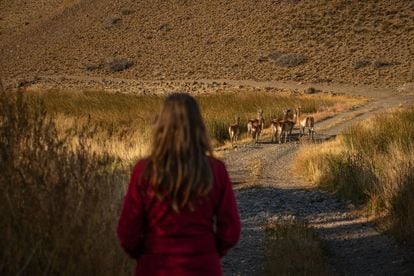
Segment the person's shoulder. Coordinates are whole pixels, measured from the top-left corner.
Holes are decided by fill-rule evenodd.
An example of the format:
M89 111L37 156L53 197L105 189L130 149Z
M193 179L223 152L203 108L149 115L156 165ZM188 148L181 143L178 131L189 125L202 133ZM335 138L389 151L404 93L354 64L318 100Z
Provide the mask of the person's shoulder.
M211 156L209 156L209 161L212 167L215 168L220 169L224 169L226 168L225 163L221 160L215 157Z
M148 162L148 158L144 158L139 160L138 160L135 165L133 169L134 172L142 172L145 168Z
M209 157L210 164L212 172L214 179L214 187L219 190L222 190L230 182L228 172L225 163L221 160L214 157Z
M148 159L147 158L143 158L143 159L138 160L133 168L132 172L131 181L137 185L136 187L140 187L140 189L145 189L146 186L147 188L147 180L146 182L144 177L143 179L145 169L148 163Z

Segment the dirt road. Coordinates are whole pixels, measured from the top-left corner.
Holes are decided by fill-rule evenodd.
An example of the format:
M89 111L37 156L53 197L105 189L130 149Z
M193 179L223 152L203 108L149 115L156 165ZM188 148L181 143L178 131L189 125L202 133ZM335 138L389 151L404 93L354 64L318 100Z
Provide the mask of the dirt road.
M227 164L231 177L234 182L243 226L241 242L223 261L225 275L263 275L263 243L264 233L260 226L266 218L284 215L292 215L307 220L320 236L327 246L329 255L328 260L333 274L346 275L413 275L414 271L412 259L392 238L378 232L367 218L356 216L347 203L339 200L332 195L314 188L304 181L293 177L289 169L295 154L301 145L298 141L292 141L286 144L272 144L269 137L263 137L258 145L244 145L234 149L230 149L220 153ZM317 124L316 137L320 139L324 139L335 135L354 122L367 118L390 107L413 104L413 96L407 95L384 94L372 93L373 100L365 105L350 111L341 114Z

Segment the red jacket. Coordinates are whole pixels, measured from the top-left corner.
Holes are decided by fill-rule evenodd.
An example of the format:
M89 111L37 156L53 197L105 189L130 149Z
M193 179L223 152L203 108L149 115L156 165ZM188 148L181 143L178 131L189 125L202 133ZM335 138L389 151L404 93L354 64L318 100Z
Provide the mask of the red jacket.
M210 164L214 178L213 188L206 197L194 199L194 211L185 209L176 214L166 202L159 201L153 194L151 187L148 183L137 183L146 163L145 159L138 162L133 171L128 190L125 197L117 231L121 246L131 257L137 260L135 275L178 275L182 276L189 275L222 275L220 259L238 242L240 235L240 221L235 198L230 180L224 163L214 158L210 158Z

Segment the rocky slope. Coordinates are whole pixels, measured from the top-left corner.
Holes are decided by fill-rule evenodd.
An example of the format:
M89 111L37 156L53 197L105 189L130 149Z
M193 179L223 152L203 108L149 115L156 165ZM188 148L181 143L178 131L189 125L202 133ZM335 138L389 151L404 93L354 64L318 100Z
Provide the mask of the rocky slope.
M414 2L410 0L350 1L343 0L323 1L301 0L265 0L251 1L245 0L223 1L162 0L144 1L122 0L55 0L51 1L17 0L0 0L0 76L4 79L30 78L36 75L48 75L63 74L83 76L105 76L146 80L169 79L218 79L289 80L309 82L328 82L356 84L388 85L395 86L414 81Z

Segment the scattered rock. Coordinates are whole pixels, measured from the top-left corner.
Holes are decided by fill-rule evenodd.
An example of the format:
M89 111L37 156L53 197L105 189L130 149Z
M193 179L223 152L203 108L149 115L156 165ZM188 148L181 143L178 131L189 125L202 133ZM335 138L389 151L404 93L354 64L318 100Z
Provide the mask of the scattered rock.
M266 55L259 55L257 59L258 62L260 63L268 61L268 56Z
M206 45L212 45L216 42L214 40L210 39L209 38L206 42Z
M108 19L106 24L108 28L116 26L120 24L122 20L121 16L115 15L113 16Z
M305 75L303 72L296 72L292 74L291 77L292 79L298 81L302 79Z
M168 24L170 23L166 23L161 25L160 24L159 31L165 32L169 32L168 31L172 30L172 25Z

